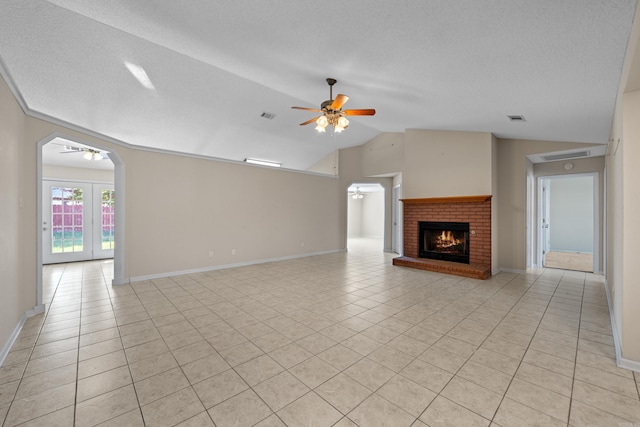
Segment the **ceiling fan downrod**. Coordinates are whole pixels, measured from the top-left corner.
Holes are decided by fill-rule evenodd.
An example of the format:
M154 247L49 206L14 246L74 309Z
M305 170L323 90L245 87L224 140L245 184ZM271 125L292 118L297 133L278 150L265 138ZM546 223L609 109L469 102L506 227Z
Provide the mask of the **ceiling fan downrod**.
M327 78L326 80L330 87L330 100L333 101L332 88L335 83L337 83L337 80L333 78Z

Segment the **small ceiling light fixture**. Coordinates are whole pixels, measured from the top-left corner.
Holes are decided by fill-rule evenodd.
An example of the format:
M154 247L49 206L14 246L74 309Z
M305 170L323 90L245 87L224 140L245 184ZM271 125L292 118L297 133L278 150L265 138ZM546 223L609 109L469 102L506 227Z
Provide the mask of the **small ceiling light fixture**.
M353 199L363 199L364 195L360 192L359 187L357 187L355 193L351 195Z
M104 157L99 151L91 149L87 149L84 155L83 156L84 159L98 161L104 159Z
M573 163L569 162L568 162L563 165L564 169L568 171L573 169L574 165Z
M151 90L155 90L155 88L147 74L145 70L141 66L127 62L125 60L125 65L130 72L142 86L146 88Z
M281 163L272 161L257 159L249 158L245 158L244 162L257 165L273 167L277 167L277 168L281 167Z

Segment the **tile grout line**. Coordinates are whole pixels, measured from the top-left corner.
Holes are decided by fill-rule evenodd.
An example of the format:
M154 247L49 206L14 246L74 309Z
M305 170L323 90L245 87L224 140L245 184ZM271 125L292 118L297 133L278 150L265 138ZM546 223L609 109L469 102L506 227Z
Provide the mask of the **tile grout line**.
M582 291L580 309L580 313L578 321L578 329L574 362L574 366L571 385L571 394L569 402L569 410L567 416L567 425L571 424L570 423L571 417L571 412L573 405L573 397L575 382L575 378L577 369L578 361L578 354L580 342L580 335L582 327L582 318L584 302L584 298L586 282L586 275L585 275L582 286Z
M82 298L84 290L84 275L86 266L83 262L82 267L82 274L80 284L80 303L78 325L78 332L76 360L76 369L74 395L73 425L77 424L76 423L78 403L77 401L78 395L79 370L80 362L80 358L79 354L80 350L80 339L82 327L82 312L83 300Z
M124 345L122 341L122 337L116 314L116 310L113 303L113 298L114 296L112 292L114 286L112 285L110 290L106 281L106 276L105 279L105 285L109 299L110 304L114 319L116 324L115 327L118 332L118 337L122 346L122 350L129 374L131 378L131 384L137 403L137 409L140 414L140 417L144 425L144 416L142 412L140 402L136 388L134 383L134 379L131 371L131 367L128 359L126 353ZM101 421L101 423L106 422L117 417L113 417L108 420ZM135 296L139 301L137 294L132 290L132 291ZM134 410L118 415L119 416L124 415L129 412L131 412ZM127 285L131 287L131 284ZM127 386L123 386L122 388ZM104 394L109 392L105 392Z

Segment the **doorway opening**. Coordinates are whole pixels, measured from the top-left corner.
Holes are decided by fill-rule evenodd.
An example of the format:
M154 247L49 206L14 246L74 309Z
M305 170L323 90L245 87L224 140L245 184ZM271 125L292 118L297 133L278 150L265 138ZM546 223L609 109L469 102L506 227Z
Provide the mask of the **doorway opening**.
M37 305L43 304L43 272L45 265L99 259L107 259L113 270L109 276L115 285L127 283L124 277L124 163L113 149L93 143L89 144L57 134L53 134L37 143L37 226L40 231L37 235Z
M587 173L556 176L538 177L538 237L537 264L544 267L590 272L598 271L599 267L598 262L599 258L598 177L598 173Z
M377 183L354 183L348 188L347 197L347 249L350 251L368 251L383 252L384 245L385 225L385 191L383 186Z
M57 137L42 146L42 175L41 180L42 196L41 200L42 212L42 264L49 264L113 258L115 243L115 166L109 157L108 151L59 137Z

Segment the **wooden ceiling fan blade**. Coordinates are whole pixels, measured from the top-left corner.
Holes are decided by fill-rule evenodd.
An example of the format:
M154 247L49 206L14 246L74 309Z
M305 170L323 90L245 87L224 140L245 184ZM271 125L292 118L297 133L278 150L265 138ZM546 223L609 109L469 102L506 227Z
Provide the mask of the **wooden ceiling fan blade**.
M311 123L316 121L320 116L319 116L317 117L316 117L302 123L300 123L300 126L303 126Z
M302 107L293 106L292 109L296 109L310 111L317 112L321 112L321 110L312 108Z
M376 113L375 109L351 109L349 110L344 110L342 113L347 116L372 116Z
M348 96L342 94L338 94L333 102L330 107L330 109L335 110L340 110L345 103L349 100Z

